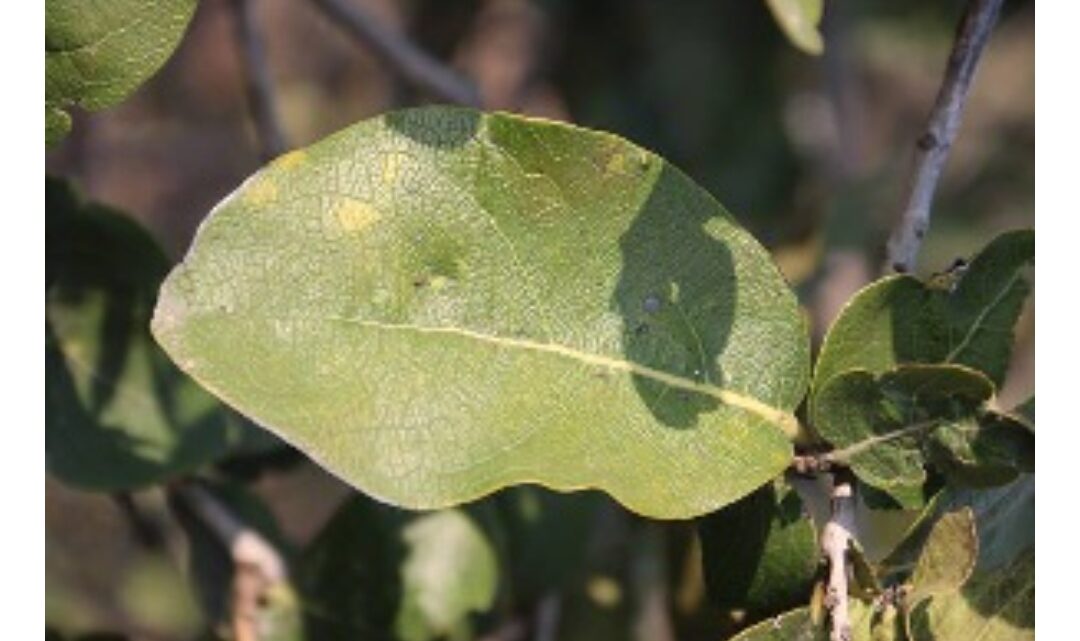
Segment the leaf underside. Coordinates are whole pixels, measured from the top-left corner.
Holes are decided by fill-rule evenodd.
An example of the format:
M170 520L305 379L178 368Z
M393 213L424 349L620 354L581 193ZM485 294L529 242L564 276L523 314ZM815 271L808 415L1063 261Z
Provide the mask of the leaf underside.
M729 503L776 476L790 461L794 410L807 386L808 343L796 300L763 249L707 193L662 159L615 136L558 123L434 106L394 113L355 125L305 150L286 155L255 175L211 213L185 260L164 284L153 324L154 335L180 366L208 388L368 494L411 508L434 508L470 500L510 484L536 482L562 491L596 486L634 510L655 517L689 518Z

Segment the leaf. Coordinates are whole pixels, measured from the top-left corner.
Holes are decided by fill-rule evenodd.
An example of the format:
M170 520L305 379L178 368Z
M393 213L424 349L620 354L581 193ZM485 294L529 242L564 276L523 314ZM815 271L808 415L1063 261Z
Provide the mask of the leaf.
M730 641L828 641L830 626L828 618L816 623L812 618L809 608L803 607L763 621L743 631ZM886 606L882 612L876 612L874 607L855 599L849 599L849 610L852 627L851 641L900 641L904 639L901 624L902 620L892 606Z
M1008 564L1027 548L1034 546L1034 475L1023 475L1011 483L992 489L946 488L929 504L921 517L911 528L901 544L882 562L886 567L901 570L912 565L923 547L935 522L944 514L964 508L970 508L974 515L979 542L976 569L980 572L992 572Z
M422 641L468 631L467 615L489 609L493 602L498 579L496 556L484 534L462 510L446 510L424 514L408 514L359 497L345 504L305 553L301 569L310 599L308 629L313 638L398 638L404 641Z
M820 393L813 418L814 429L837 448L829 455L836 461L848 464L859 479L876 488L887 492L904 506L909 507L919 502L925 474L923 466L926 459L925 444L928 438L939 431L963 429L960 419L974 415L993 394L993 385L981 373L956 365L904 365L875 377L870 371L853 370L832 378Z
M148 328L157 288L168 268L168 261L150 236L136 222L104 206L82 203L66 182L46 177L46 458L49 471L67 483L89 489L113 490L134 488L160 482L210 463L247 439L250 431L213 398L177 370L151 339Z
M598 493L584 492L567 495L557 494L535 486L520 486L503 491L493 497L497 508L498 520L504 527L511 584L516 598L526 602L539 600L549 593L569 590L572 581L580 580L587 560L589 535L597 511L607 499Z
M818 28L823 12L823 0L766 0L766 4L772 13L775 20L792 44L807 53L814 55L821 55L824 47L821 34Z
M934 525L920 555L911 580L914 587L910 599L912 605L923 599L957 590L968 580L976 564L978 549L974 512L969 508L962 509L942 515Z
M473 499L508 485L534 481L557 490L602 488L633 510L653 517L684 518L718 509L779 474L789 464L797 422L790 413L805 392L808 338L795 298L762 248L708 194L663 160L617 137L559 123L454 108L432 107L394 113L355 125L305 150L287 155L254 176L211 212L184 261L165 282L153 324L153 333L178 364L209 389L369 495L410 508L442 507Z
M802 502L796 492L780 480L765 485L749 495L722 509L696 520L698 535L701 541L705 581L710 599L719 608L745 610L753 616L773 614L805 601L818 567L818 554L816 531L810 518L803 513Z
M1024 422L1007 414L989 411L963 419L945 429L938 429L930 435L928 455L933 463L954 483L975 487L991 487L1012 481L1021 472L1034 472L1035 445L1034 435Z
M1034 231L1020 230L1000 235L978 254L958 280L946 279L946 285L926 284L911 276L894 276L880 280L866 287L852 298L829 330L816 363L810 401L811 411L816 404L818 395L831 378L852 369L862 369L878 374L906 363L956 363L981 371L999 388L1009 364L1013 340L1013 329L1032 284L1028 266L1034 264Z
M71 126L70 108L77 107L97 111L120 103L161 67L177 46L194 12L197 0L102 0L91 2L80 0L45 0L45 93L46 147L52 146L66 135Z
M994 572L977 574L960 590L938 595L916 607L909 616L909 628L912 641L947 639L978 639L982 641L1018 641L1035 638L1035 548L1029 548L1027 552L1017 557L1011 564Z

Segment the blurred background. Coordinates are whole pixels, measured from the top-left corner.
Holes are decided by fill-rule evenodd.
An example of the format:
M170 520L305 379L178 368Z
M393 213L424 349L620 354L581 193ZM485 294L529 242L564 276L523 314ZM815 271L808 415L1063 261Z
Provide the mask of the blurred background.
M707 189L774 254L805 307L817 342L848 297L882 272L884 241L899 210L916 140L936 94L963 2L937 0L826 2L823 56L806 55L787 41L763 3L725 0L348 0L477 84L485 107L562 120L617 133L671 160ZM746 618L707 599L692 523L646 524L599 494L558 495L528 487L501 492L465 509L490 538L500 560L496 604L460 625L410 638L571 639L719 639ZM137 216L176 262L209 209L263 163L249 103L234 0L201 0L183 43L161 72L119 107L99 113L76 113L73 133L47 156L47 172L72 179L85 196ZM132 639L210 639L220 616L189 573L191 550L161 490L110 495L85 493L47 478L47 622L63 639L113 631ZM926 276L975 251L1002 230L1034 226L1034 2L1009 1L984 55L938 195L920 264ZM252 21L264 41L268 71L288 148L306 146L351 123L396 108L436 101L397 74L310 0L250 0ZM360 512L377 507L283 445L254 456L238 456L217 466L265 516L285 554L305 558L341 505ZM1018 327L1013 367L999 400L1005 408L1024 400L1034 392L1034 296ZM381 638L332 631L312 637L310 620L335 601L301 593L300 608L308 619L309 638ZM358 607L377 621L381 597L371 591Z

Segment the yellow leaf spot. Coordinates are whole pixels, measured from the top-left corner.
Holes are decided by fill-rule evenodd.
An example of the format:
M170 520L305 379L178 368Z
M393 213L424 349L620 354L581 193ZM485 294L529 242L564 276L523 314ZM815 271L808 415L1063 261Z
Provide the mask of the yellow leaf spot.
M295 150L279 157L271 163L275 168L284 169L291 169L303 163L306 159L307 155L305 151L301 150Z
M625 157L622 153L617 153L612 155L606 165L605 171L610 174L623 173L625 168Z
M434 290L440 290L446 287L450 280L443 276L434 276L430 281L430 287Z
M257 179L251 184L244 195L244 202L251 205L258 206L269 204L275 200L278 192L277 185L270 179L264 177Z
M374 208L367 203L352 199L346 199L336 209L335 216L341 227L348 232L359 232L377 221L380 217Z

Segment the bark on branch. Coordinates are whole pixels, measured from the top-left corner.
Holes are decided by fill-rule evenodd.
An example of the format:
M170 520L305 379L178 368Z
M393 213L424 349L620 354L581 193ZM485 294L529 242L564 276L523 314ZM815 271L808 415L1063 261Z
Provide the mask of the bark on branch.
M315 4L333 21L337 23L364 45L370 48L374 54L409 82L430 92L439 99L458 104L478 107L482 104L477 89L470 81L454 72L429 55L404 36L380 24L365 8L348 0L314 0Z
M888 263L894 271L904 273L914 269L923 239L929 227L932 201L939 179L960 126L964 106L977 65L1000 11L1002 0L970 0L959 24L942 83L926 126L916 145L916 157L904 209L888 243Z
M822 554L827 558L829 572L825 596L825 604L830 614L830 641L851 641L852 635L848 604L848 562L847 553L855 527L855 515L853 489L852 483L845 473L835 478L831 499L831 515L822 532L821 543Z
M254 11L253 0L232 0L232 4L237 40L240 46L243 65L245 69L245 79L246 91L260 149L260 159L266 162L284 153L288 148L274 95L269 67L261 34L257 26Z

